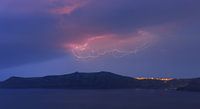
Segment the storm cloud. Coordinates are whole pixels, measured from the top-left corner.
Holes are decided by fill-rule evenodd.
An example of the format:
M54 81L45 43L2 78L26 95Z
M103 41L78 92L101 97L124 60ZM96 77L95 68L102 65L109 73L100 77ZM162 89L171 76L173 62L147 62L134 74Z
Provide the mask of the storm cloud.
M178 66L187 66L186 62L195 63L195 67L200 64L194 57L195 56L200 55L199 49L200 49L198 42L200 33L198 29L200 26L199 20L200 16L199 12L200 8L199 6L200 2L199 0L8 0L4 1L0 1L0 48L1 52L0 57L0 69L18 66L35 62L42 62L46 60L63 57L72 54L70 50L62 45L82 43L86 40L99 36L105 36L112 33L118 39L129 39L129 37L136 37L130 34L136 33L139 31L144 31L152 34L157 37L154 45L146 50L148 56L142 56L141 62L146 59L147 63L142 63L141 66L149 66L149 62L156 65L159 63L159 66L169 65L174 62ZM174 58L173 62L169 62L170 58ZM158 57L160 62L154 61ZM128 48L132 47L131 43ZM182 64L180 60L184 61ZM188 48L188 50L183 50ZM167 55L162 55L164 53ZM135 56L130 56L131 58Z

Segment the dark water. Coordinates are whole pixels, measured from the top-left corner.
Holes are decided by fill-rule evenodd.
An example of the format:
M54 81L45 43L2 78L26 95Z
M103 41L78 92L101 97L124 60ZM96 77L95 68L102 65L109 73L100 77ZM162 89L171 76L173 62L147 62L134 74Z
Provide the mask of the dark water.
M200 109L200 93L182 92L171 91L149 90L32 90L0 90L0 109Z

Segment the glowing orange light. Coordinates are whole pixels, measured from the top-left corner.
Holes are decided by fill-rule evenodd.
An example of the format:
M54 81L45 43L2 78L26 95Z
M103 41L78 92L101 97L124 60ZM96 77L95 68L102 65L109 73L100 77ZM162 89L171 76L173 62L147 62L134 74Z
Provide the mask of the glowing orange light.
M155 80L166 81L170 81L175 79L172 78L152 78L154 77L148 78L143 77L139 77L135 79L140 80Z

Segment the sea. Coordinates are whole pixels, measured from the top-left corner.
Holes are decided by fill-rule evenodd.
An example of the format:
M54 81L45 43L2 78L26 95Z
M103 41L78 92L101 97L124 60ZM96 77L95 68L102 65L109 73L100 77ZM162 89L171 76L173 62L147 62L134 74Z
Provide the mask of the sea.
M200 109L200 93L194 92L181 92L177 91L157 90L139 90L141 89L133 90L128 89L118 90L77 90L79 89L74 90L42 89L0 89L0 109Z

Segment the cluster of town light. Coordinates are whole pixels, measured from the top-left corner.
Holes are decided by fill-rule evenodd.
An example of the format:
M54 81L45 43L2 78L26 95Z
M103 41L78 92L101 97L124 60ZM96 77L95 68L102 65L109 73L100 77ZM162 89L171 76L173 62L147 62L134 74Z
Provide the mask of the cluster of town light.
M152 78L154 77L147 78L143 77L139 77L135 79L140 80L157 80L166 81L170 81L174 79L172 78Z

